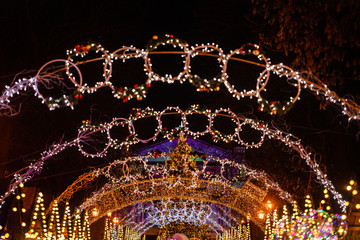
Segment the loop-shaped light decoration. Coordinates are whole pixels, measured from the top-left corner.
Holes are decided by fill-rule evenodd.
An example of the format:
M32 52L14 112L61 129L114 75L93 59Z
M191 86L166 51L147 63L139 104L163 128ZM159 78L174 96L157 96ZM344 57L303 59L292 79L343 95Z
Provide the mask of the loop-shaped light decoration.
M55 62L65 61L63 69L74 84L76 88L76 92L86 93L92 93L103 87L111 87L114 97L121 99L125 102L131 99L141 100L145 98L152 81L160 81L170 83L177 81L183 82L187 80L192 84L196 86L198 91L218 91L221 83L223 83L233 97L239 100L245 97L254 97L258 99L260 111L265 111L271 114L285 114L299 98L301 89L307 89L315 94L324 96L326 100L340 107L344 115L348 116L349 120L356 120L360 119L360 108L354 101L340 97L314 76L298 72L282 64L278 64L272 65L260 50L259 46L254 44L246 44L241 47L225 55L221 48L214 44L203 44L191 47L184 41L168 34L160 37L154 36L148 45L146 49L138 49L132 46L118 49L111 53L100 45L92 43L85 45L78 45L73 49L68 51L68 60L54 60L44 64L39 72L46 71L47 73L45 79L38 73L35 77L29 78L25 78L14 82L12 86L6 86L0 99L0 110L4 112L2 114L12 115L17 114L10 105L10 98L28 89L28 86L33 87L35 91L35 96L39 95L45 104L47 104L50 110L63 107L72 107L80 100L69 95L65 95L58 99L50 98L44 98L35 87L50 78L57 78L58 69L55 73L48 72L48 64ZM116 86L111 82L112 70L112 61L119 59L125 61L131 58L137 58L141 56L144 60L144 70L148 77L145 84L134 83L133 87L124 87ZM183 71L176 76L167 75L161 76L152 70L150 54L159 54L179 53L177 52L153 52L160 45L170 45L181 48L180 54L185 58ZM259 75L256 81L256 88L251 90L238 90L229 81L229 77L227 73L228 63L230 59L257 65L265 68ZM270 102L261 96L261 92L266 90L266 86L270 80L270 74L277 74L281 78L286 80L298 90L296 95L284 102L276 101ZM212 79L205 79L199 76L191 75L191 59L197 55L204 55L218 58L221 71L221 77L216 77ZM104 80L95 84L95 86L88 86L86 82L82 80L82 75L80 69L76 68L77 73L80 79L77 82L70 69L76 66L98 60L104 60ZM89 51L102 52L102 56L96 59L92 59L76 62L72 62L74 57L78 56L86 57ZM241 58L234 58L235 55L245 56L246 55L253 55L258 57L264 64L255 63ZM212 54L217 51L219 54Z

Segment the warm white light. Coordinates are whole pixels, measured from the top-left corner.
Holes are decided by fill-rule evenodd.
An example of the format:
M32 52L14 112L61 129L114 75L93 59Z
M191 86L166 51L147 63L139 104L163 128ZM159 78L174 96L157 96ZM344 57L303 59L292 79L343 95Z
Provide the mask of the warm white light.
M97 217L99 213L97 208L94 208L92 211L92 215L95 217Z
M114 224L118 224L119 223L119 219L116 217L114 217L112 221L113 221Z
M272 204L270 200L268 200L266 205L268 205L266 206L270 209L272 209Z

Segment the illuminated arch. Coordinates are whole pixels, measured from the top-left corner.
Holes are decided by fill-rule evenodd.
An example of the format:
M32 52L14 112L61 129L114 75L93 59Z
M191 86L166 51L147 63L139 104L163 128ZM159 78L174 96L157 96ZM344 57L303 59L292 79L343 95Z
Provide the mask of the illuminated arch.
M198 180L198 188L187 188L180 185L170 188L161 183L167 179L155 179L157 184L154 190L146 194L127 194L134 188L134 184L129 184L109 190L99 194L95 194L93 197L88 199L80 205L79 209L90 211L97 209L99 213L96 217L92 215L88 218L91 224L103 217L107 215L108 212L112 212L138 203L157 200L177 198L186 199L193 199L199 201L204 201L228 207L240 213L247 218L263 229L266 220L258 217L258 211L269 212L263 201L267 193L267 191L248 180L241 188L234 187L220 182L215 182L204 180ZM146 180L136 184L142 189L147 189L152 186L152 181ZM193 179L182 179L184 184L192 184Z

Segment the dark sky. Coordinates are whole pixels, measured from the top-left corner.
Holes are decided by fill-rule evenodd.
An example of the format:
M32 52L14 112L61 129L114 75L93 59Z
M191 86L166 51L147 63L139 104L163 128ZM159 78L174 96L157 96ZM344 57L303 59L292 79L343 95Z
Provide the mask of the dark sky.
M133 45L139 48L144 48L148 40L155 34L159 35L169 33L187 40L189 44L215 42L227 52L249 42L258 43L259 24L252 15L252 5L247 1L191 1L187 2L133 1L14 1L1 1L0 14L0 89L12 82L14 74L26 70L37 70L47 61L58 58L66 58L66 51L83 42L92 41L100 43L111 52L124 45ZM121 103L113 98L108 90L101 90L96 94L87 96L74 110L60 109L51 112L30 92L25 96L18 97L14 105L22 104L20 114L11 118L0 116L0 173L2 193L8 180L5 176L29 164L31 160L39 158L40 153L52 144L62 138L67 141L75 136L82 120L89 119L100 122L107 121L116 116L126 117L131 107L148 105L160 108L166 105L181 105L185 107L195 103L201 103L215 109L222 104L239 113L254 111L252 116L271 122L301 138L304 146L308 146L322 157L318 160L328 172L331 179L336 179L340 187L359 172L359 142L357 136L359 128L358 123L347 123L336 108L330 106L327 111L319 110L320 101L311 95L303 92L301 101L284 117L272 117L256 111L257 107L256 102L251 100L236 101L225 91L215 94L196 94L195 90L187 85L176 85L157 84L144 102ZM101 164L112 159L97 162L82 157L74 149L55 157L44 169L44 174L35 179L35 183L41 183L55 194L64 189L65 184L81 173L65 174L66 180L53 177L45 177ZM261 168L270 167L274 163L284 166L283 171L287 173L287 178L291 178L290 170L300 168L308 169L303 162L300 163L282 152L283 147L270 143L262 149L248 151L247 158L251 165ZM257 75L250 69L235 73L245 83L255 86ZM265 56L274 56L272 63L288 62L285 56L269 52ZM171 67L169 62L163 61L164 67ZM302 181L306 183L309 179L307 173ZM138 76L141 69L133 71L134 75ZM282 97L276 89L274 95Z

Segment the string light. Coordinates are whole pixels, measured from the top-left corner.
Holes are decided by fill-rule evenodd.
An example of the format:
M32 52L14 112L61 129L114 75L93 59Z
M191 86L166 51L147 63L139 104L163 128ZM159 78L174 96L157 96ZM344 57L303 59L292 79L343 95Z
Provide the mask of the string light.
M61 235L64 239L66 235L69 239L72 239L72 225L71 216L70 207L68 202L66 202L65 207L65 208L62 221L61 231Z
M249 223L243 223L237 226L238 227L231 228L228 230L219 235L217 235L216 239L218 240L222 239L223 240L250 240L251 238L250 231L250 227Z

